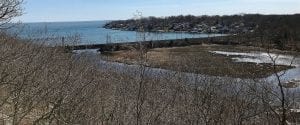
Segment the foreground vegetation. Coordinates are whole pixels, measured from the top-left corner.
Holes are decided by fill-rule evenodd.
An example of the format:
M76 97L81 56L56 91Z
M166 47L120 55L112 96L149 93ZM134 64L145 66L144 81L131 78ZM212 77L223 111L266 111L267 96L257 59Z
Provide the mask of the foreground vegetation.
M16 37L5 34L3 28L0 28L0 124L25 125L23 124L45 125L59 125L63 124L72 125L78 124L89 125L105 125L109 124L118 125L147 125L151 124L156 125L188 125L193 124L197 125L204 124L267 124L271 125L276 124L299 123L299 91L283 88L280 77L282 75L275 72L277 67L274 62L273 67L277 80L272 82L258 81L255 79L221 79L218 77L190 75L187 80L185 74L181 72L168 73L166 72L158 72L153 75L148 75L148 70L143 64L148 60L146 51L140 46L137 56L136 70L130 70L125 67L113 67L109 65L101 65L101 59L96 55L82 54L78 55L67 52L66 47L58 46L51 47L40 44L33 44L37 41L25 40L21 40ZM22 0L2 0L0 4L0 26L4 26L13 18L21 14L21 6ZM172 67L183 66L177 68L196 67L197 65L189 63L184 63L190 60L187 60ZM70 43L75 41L64 41Z
M284 95L285 99L283 100L278 87L271 83L266 83L253 80L239 80L211 78L207 77L198 78L193 81L183 81L183 74L178 73L164 74L159 74L155 77L151 77L147 76L145 66L139 65L139 70L130 75L129 70L124 73L108 67L101 67L93 60L86 55L75 56L70 53L65 53L64 49L57 47L46 47L42 45L30 44L30 41L25 42L5 35L1 35L0 40L0 62L0 93L0 107L1 119L3 123L20 124L134 124L176 124L180 125L185 124L277 124L288 121L295 122L298 117L288 109L294 108L299 101L297 93L289 92ZM144 56L141 56L139 63L144 62ZM285 102L282 108L281 101Z

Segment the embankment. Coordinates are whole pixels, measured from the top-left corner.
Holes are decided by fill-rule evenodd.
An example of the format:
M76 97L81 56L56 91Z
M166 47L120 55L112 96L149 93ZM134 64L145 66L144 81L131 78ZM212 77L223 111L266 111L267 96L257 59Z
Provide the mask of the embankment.
M81 45L71 46L67 46L68 49L73 50L94 49L99 49L100 52L107 52L114 51L127 50L138 49L141 47L144 49L162 48L177 47L181 47L194 45L207 44L231 45L255 46L256 47L268 48L269 49L274 48L282 50L296 51L300 51L300 46L299 42L294 42L299 44L289 44L279 45L275 43L277 42L266 42L259 37L255 35L249 35L245 34L247 35L237 35L219 36L215 37L197 38L189 38L181 39L165 40L151 41L133 42L121 43L99 44Z

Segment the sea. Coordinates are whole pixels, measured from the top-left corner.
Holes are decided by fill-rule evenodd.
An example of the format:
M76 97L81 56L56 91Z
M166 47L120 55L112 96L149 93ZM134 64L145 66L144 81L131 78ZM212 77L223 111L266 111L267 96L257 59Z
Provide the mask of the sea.
M37 41L39 40L51 44L51 42L61 42L59 41L65 42L70 39L65 38L73 38L72 40L76 41L77 44L85 45L94 44L119 43L130 42L134 42L144 40L148 41L153 40L153 41L158 40L182 39L189 38L200 38L220 36L223 34L203 34L176 32L178 33L147 32L143 33L139 32L107 29L103 28L104 25L110 21L85 21L83 22L49 22L29 23L25 23L19 24L14 28L13 33L24 39L33 39Z

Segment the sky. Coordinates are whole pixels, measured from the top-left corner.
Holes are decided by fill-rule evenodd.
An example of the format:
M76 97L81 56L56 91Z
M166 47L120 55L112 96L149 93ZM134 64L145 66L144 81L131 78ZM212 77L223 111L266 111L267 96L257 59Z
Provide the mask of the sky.
M142 12L143 17L153 16L160 17L176 15L187 15L189 14L198 16L201 15L228 15L244 13L276 14L291 14L300 13L300 0L25 0L23 7L24 9L24 15L16 19L23 22L50 22L73 21L81 21L104 20L114 20L127 19L134 18L134 15L137 11Z

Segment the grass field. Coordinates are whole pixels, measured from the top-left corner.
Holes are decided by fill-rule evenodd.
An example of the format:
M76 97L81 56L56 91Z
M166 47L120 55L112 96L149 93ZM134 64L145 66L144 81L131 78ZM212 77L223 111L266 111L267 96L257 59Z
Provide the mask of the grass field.
M167 69L178 71L194 73L211 75L218 76L225 76L243 78L261 78L269 76L274 73L273 65L269 64L243 63L238 63L233 61L230 56L219 55L211 53L210 51L217 51L240 52L244 52L259 51L266 52L266 50L261 48L245 46L218 45L212 44L210 45L204 44L202 45L197 45L184 47L164 48L160 48L152 49L148 50L146 54L143 55L144 63L146 66ZM128 51L121 51L111 52L105 55L109 61L113 61L125 63L130 64L138 64L141 56L139 51L133 50ZM292 67L286 66L277 66L276 71L281 71ZM272 50L272 53L287 53L282 51L276 50Z

